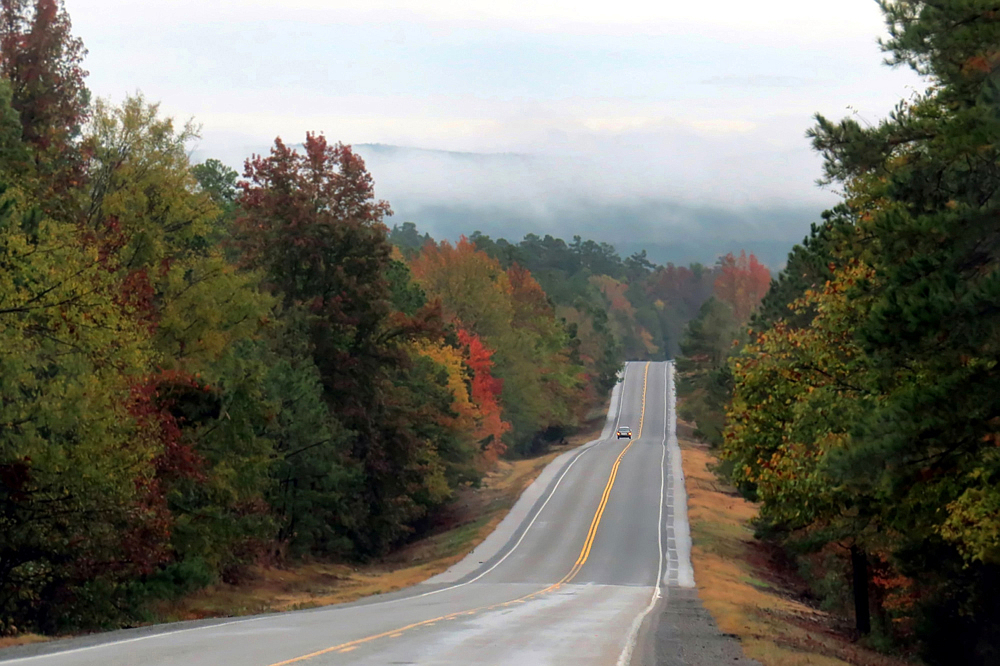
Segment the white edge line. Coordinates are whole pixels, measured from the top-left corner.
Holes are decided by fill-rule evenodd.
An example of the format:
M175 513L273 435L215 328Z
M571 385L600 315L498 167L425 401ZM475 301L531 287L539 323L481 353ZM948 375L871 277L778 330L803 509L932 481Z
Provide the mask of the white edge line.
M148 635L76 648L43 654L15 658L7 660L0 659L0 665L36 660L62 657L66 655L76 654L100 648L122 645L167 636L171 636L208 629L212 629L236 624L249 623L267 619L273 619L275 615L266 615L253 618L245 618L191 628L170 630ZM36 645L44 647L44 643Z
M625 645L617 661L617 666L629 666L639 630L644 620L655 607L661 596L661 582L663 574L663 563L664 559L663 544L663 510L665 498L665 469L667 445L667 423L668 419L667 388L667 366L665 366L664 378L665 382L664 410L664 428L662 441L660 497L657 528L659 557L656 582L651 599L648 605L633 621L628 634Z
M143 636L48 653L4 660L0 654L0 665L59 657L97 649L122 645L157 638L245 623L250 623L268 619L275 619L283 614L270 614L251 618L245 618L185 629L168 630ZM495 569L516 550L553 496L571 467L593 447L589 447L581 450L562 472L546 499L513 547L491 567L471 580L458 584L416 595L369 604L367 606L383 605L425 597L463 587L477 581ZM615 418L616 428L621 416L621 406L623 402L627 372L627 363L622 377L618 411ZM336 610L335 605L327 610Z
M691 559L692 544L688 516L688 507L682 456L676 432L676 384L674 380L674 367L671 361L670 368L671 426L669 430L669 445L671 456L671 467L673 484L674 516L673 520L678 566L678 586L684 588L692 588L696 587Z
M488 569L469 581L460 584L408 598L417 598L448 590L459 588L477 581L495 569L515 551L527 535L530 529L554 495L556 490L570 469L591 448L586 448L581 451L567 466L559 477L545 501L541 506L516 543L504 556ZM615 428L620 419L621 407L625 390L625 374L627 374L627 366L622 378L622 388L619 395L619 406Z

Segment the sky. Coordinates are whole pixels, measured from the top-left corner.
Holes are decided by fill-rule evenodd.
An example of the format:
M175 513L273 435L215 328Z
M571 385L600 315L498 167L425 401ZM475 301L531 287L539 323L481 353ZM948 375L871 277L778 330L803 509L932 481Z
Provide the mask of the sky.
M203 129L193 157L215 156L236 167L252 152L264 152L276 136L297 144L308 130L351 144L387 144L440 151L513 154L526 159L487 158L473 165L446 153L403 151L369 160L379 193L410 218L431 207L522 207L525 224L553 225L569 236L573 222L565 219L569 201L626 207L654 200L664 209L662 225L647 223L641 232L652 239L682 227L669 210L723 210L749 221L744 236L767 234L790 246L837 194L815 186L822 164L803 135L817 112L836 118L851 114L872 123L924 85L911 71L884 67L877 39L886 32L875 0L639 1L544 0L495 2L471 0L144 0L65 0L76 31L88 48L89 85L96 95L116 100L139 90L179 120L194 118ZM801 220L768 226L769 211L802 211ZM711 235L712 230L688 215L684 230ZM443 224L433 216L417 221L434 228ZM608 228L606 241L622 230Z

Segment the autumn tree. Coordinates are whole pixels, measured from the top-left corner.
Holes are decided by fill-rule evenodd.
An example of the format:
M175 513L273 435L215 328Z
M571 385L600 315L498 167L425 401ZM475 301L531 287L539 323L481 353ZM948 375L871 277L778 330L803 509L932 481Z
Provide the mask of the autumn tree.
M414 276L431 297L439 299L446 316L458 327L481 338L482 343L493 349L494 374L502 381L503 419L510 422L509 448L524 453L542 444L546 430L574 423L576 419L573 396L580 390L579 368L573 365L567 352L569 339L538 284L527 271L515 265L506 269L464 237L456 245L445 242L427 245L411 262Z
M94 246L81 248L75 225L50 219L26 203L24 193L5 186L0 199L0 258L5 268L0 275L0 522L0 622L52 631L62 627L67 613L74 610L86 617L94 610L78 594L83 586L100 581L109 586L148 571L164 553L165 539L163 516L147 490L154 477L149 461L159 453L155 445L143 437L128 410L130 386L150 368L146 329L131 314L132 304L119 298L118 284L109 268L117 266L114 257L101 258Z
M697 316L703 303L712 296L714 272L699 264L693 264L689 266L676 266L669 262L666 266L658 266L644 281L643 286L659 317L664 339L664 350L669 357L676 357L680 351L680 343L684 336L685 326Z
M84 179L85 155L80 141L89 110L89 93L84 82L86 74L81 65L86 51L81 41L72 35L70 20L61 0L4 0L0 6L0 73L12 86L11 106L18 114L22 127L21 137L30 154L28 168L40 200L48 211L57 211L64 215L70 212L63 200Z
M614 385L625 354L618 322L610 318L605 297L590 279L601 271L610 270L619 276L623 275L622 262L610 245L586 241L577 236L571 244L546 234L543 238L529 233L520 243L512 243L502 238L495 240L477 231L470 238L474 245L506 269L518 265L529 271L556 309L557 317L566 320L574 349L593 381L596 394L603 394Z
M230 372L239 363L237 342L255 336L274 301L258 291L258 276L238 270L226 260L217 241L223 214L207 192L199 191L187 157L187 144L196 134L191 124L180 128L139 95L115 107L102 100L95 105L87 137L92 149L84 235L103 253L116 258L121 268L114 273L124 297L134 304L134 315L146 326L159 370L143 379L149 398L146 420L156 415L161 421L155 428L165 455L158 483L173 517L172 548L179 559L200 557L220 571L240 563L229 559L250 532L267 533L261 509L266 488L268 449L259 438L234 436L240 424L235 410L226 411L239 387ZM168 469L175 460L183 468L192 460L198 464L179 475Z
M363 476L352 519L351 537L359 554L381 553L409 533L411 523L448 495L426 484L435 484L437 462L429 434L414 426L423 408L419 394L424 388L444 397L445 379L434 379L437 389L418 382L409 373L405 344L434 328L434 310L429 308L411 317L392 308L393 289L389 280L393 262L383 220L390 208L373 197L373 182L362 161L348 146L328 144L322 136L309 134L301 154L277 140L269 156L248 160L240 192L237 228L246 266L262 269L267 286L283 301L285 310L299 312L306 323L312 357L318 369L325 396L339 425L350 433L349 457L360 464ZM429 369L418 363L411 369L429 378Z
M717 273L714 285L714 294L716 298L730 306L738 322L747 322L751 314L768 291L771 279L769 270L752 254L748 256L742 250L738 258L730 253L719 259Z

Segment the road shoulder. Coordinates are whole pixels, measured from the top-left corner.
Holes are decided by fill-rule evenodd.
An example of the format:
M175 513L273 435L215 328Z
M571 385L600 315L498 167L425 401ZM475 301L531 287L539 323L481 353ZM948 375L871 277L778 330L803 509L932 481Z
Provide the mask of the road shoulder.
M906 662L863 648L838 629L835 619L808 604L791 580L794 574L780 567L768 553L768 547L754 539L750 522L757 512L756 506L745 500L716 476L712 468L718 462L705 443L695 440L691 424L678 422L678 432L689 499L689 515L693 544L692 553L698 600L682 598L665 615L660 627L675 625L681 637L684 631L692 631L691 641L712 645L716 638L704 633L694 618L701 616L718 628L715 633L728 638L746 656L743 661L732 657L715 661L658 661L659 664L691 666L722 663L743 664L758 663L764 666L903 666ZM661 628L666 644L673 640L670 630ZM680 641L680 650L689 650L688 643Z

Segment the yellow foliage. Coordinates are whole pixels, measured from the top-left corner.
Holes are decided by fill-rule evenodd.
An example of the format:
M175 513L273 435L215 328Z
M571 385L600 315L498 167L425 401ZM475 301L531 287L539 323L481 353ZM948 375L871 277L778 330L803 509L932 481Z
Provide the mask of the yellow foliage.
M455 426L459 429L474 434L479 409L473 402L469 393L469 386L470 376L468 370L463 361L463 356L459 350L451 346L438 341L425 341L412 342L412 348L414 352L429 358L440 366L446 369L448 376L448 386L453 396L454 401L453 408L457 414Z

